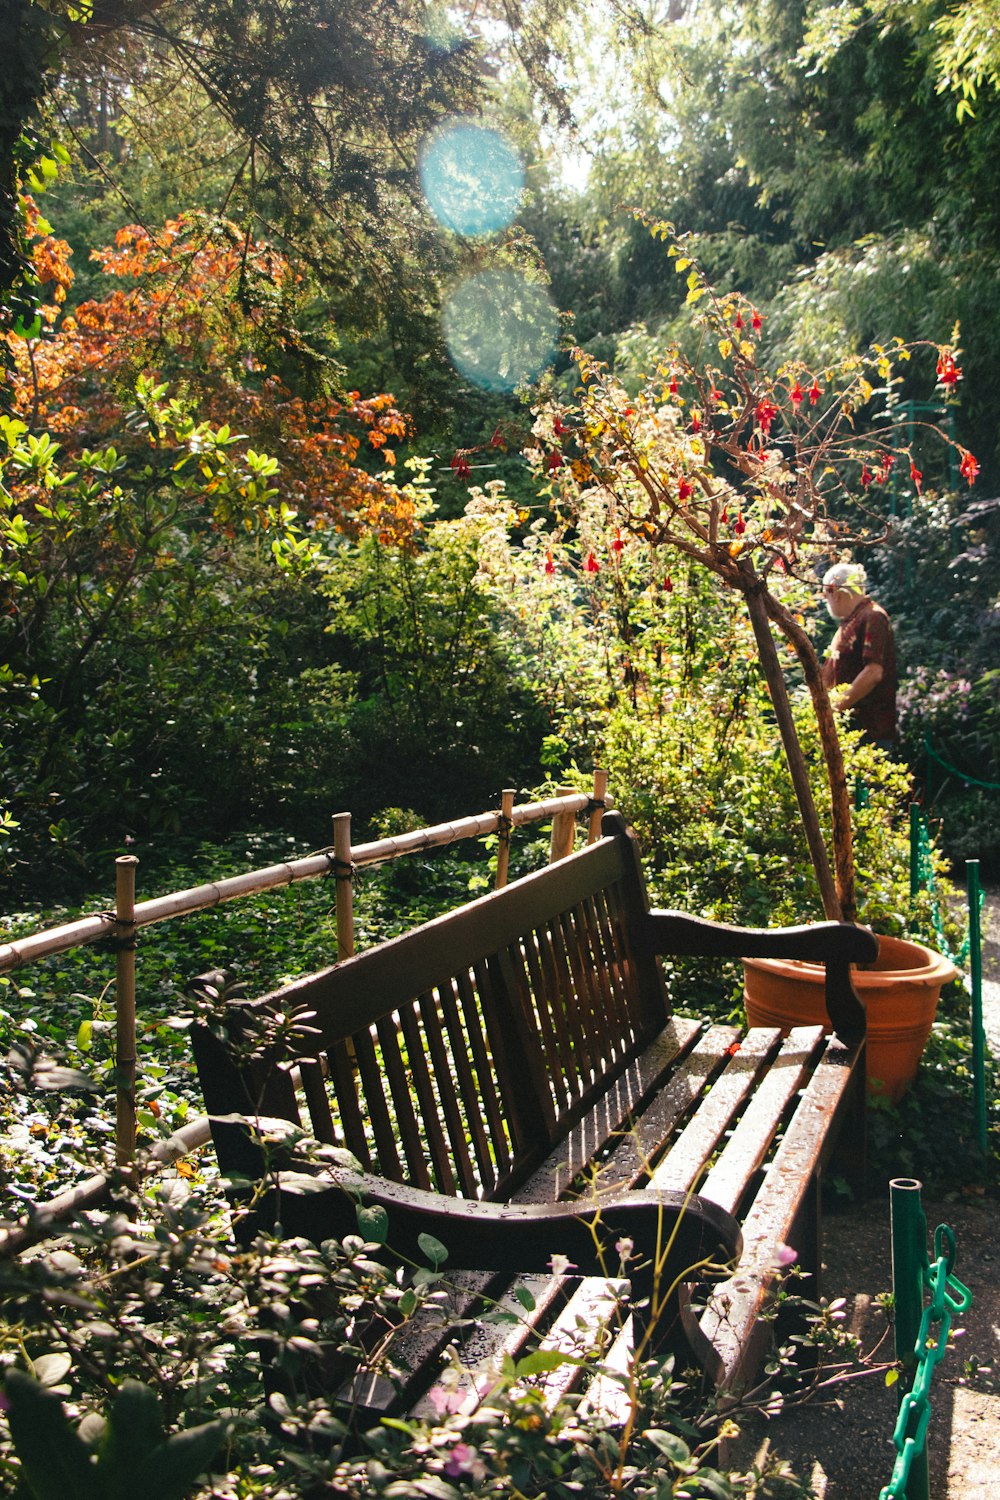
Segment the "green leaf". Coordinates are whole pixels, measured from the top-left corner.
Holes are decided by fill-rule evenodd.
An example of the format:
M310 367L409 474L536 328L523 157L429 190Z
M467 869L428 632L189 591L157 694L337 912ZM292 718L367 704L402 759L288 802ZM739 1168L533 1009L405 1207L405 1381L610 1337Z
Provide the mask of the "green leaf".
M886 1387L891 1387L898 1381L899 1375L899 1371L895 1368L887 1370L885 1377L885 1383Z
M379 1244L386 1243L389 1228L388 1215L384 1207L380 1205L358 1205L356 1209L356 1220L359 1231L367 1241Z
M515 1289L515 1295L519 1303L529 1312L534 1311L536 1307L536 1301L533 1295L527 1287L521 1286Z
M7 1373L4 1390L9 1402L8 1421L15 1450L30 1492L38 1500L104 1500L95 1467L91 1463L87 1448L72 1428L59 1398L22 1371L14 1369Z
M686 1464L690 1459L690 1450L687 1444L677 1435L664 1429L652 1428L645 1430L644 1435L661 1454L677 1465Z
M448 1257L448 1252L445 1246L431 1234L421 1233L418 1237L418 1244L422 1252L431 1264L436 1268L444 1264Z
M32 1362L35 1379L44 1387L52 1387L61 1382L72 1366L72 1358L68 1353L59 1352L41 1355Z
M126 1500L133 1492L132 1487L134 1476L141 1463L164 1442L160 1402L156 1392L144 1384L133 1380L125 1380L110 1411L107 1429L101 1446L100 1463L102 1474L106 1474L109 1491L108 1500Z
M89 1051L92 1045L93 1019L85 1019L80 1024L78 1028L76 1042L78 1050L83 1051Z
M150 1453L135 1473L128 1494L138 1500L183 1500L196 1479L205 1471L225 1439L227 1423L218 1420L174 1434Z
M516 1362L516 1377L526 1377L548 1372L566 1365L581 1366L584 1362L581 1358L559 1350L538 1350Z

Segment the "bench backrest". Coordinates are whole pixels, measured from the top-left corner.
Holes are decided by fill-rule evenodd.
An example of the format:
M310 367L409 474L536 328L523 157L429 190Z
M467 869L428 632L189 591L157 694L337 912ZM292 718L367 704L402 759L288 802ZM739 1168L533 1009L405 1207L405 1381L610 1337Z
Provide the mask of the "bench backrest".
M299 980L257 1002L227 1005L224 1014L192 1028L195 1051L209 1114L278 1116L301 1121L304 1104L316 1139L348 1148L367 1169L395 1181L467 1197L503 1198L534 1168L662 1027L669 1013L659 962L641 936L648 903L635 845L619 814L607 814L602 839L588 848L353 958ZM264 1158L243 1127L218 1120L213 1127L222 1170L260 1175ZM291 1024L302 1011L308 1015L304 1028ZM297 1061L299 1080L288 1070Z

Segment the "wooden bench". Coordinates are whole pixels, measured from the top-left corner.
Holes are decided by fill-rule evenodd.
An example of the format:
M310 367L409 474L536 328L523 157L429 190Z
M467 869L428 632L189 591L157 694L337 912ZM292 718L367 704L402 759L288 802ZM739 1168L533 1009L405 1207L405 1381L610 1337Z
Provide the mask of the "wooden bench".
M658 1337L702 1366L719 1387L737 1391L753 1378L771 1330L762 1319L782 1246L793 1246L804 1269L818 1277L820 1257L819 1183L836 1139L860 1163L864 1124L864 1010L850 983L849 965L874 959L878 943L866 930L834 923L769 931L739 929L649 908L637 848L619 813L607 813L599 841L535 874L255 1002L228 1001L192 1027L194 1050L222 1173L258 1183L251 1205L237 1182L231 1190L237 1233L244 1243L266 1228L319 1242L357 1232L357 1203L385 1206L391 1250L421 1260L418 1236L430 1233L448 1249L448 1265L464 1268L462 1313L510 1293L513 1278L529 1275L534 1310L514 1327L478 1328L468 1358L467 1405L482 1391L473 1367L503 1349L515 1353L529 1337L556 1340L607 1305L621 1238L635 1242L633 1297L673 1287L658 1316ZM668 997L659 955L780 956L824 962L831 1037L816 1028L748 1031L675 1013L698 1008L695 988ZM401 1388L374 1377L352 1395L371 1412L428 1411L450 1329L409 1329L402 1359L412 1372ZM305 1171L295 1161L276 1167L267 1144L275 1119L304 1124L315 1140L348 1149L359 1165ZM710 1263L726 1265L697 1315L690 1294ZM552 1256L564 1256L582 1276L552 1275ZM658 1245L665 1257L654 1287L647 1263Z

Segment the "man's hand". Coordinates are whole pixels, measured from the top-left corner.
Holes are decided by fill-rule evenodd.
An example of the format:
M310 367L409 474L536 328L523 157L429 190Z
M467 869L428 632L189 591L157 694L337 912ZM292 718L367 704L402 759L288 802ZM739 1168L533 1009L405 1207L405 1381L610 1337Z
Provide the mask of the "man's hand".
M877 663L869 663L845 689L833 704L834 712L841 713L848 711L871 692L883 678L883 667Z

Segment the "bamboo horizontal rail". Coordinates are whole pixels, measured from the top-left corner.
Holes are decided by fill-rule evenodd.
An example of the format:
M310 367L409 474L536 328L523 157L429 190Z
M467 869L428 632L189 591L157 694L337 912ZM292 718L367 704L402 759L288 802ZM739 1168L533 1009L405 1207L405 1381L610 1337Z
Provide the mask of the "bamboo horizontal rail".
M109 1171L96 1174L44 1203L27 1206L29 1216L25 1222L0 1229L0 1258L16 1256L40 1241L52 1236L74 1214L101 1206L111 1194L115 1178ZM156 1142L149 1150L149 1160L162 1166L170 1165L208 1143L211 1137L210 1121L204 1114L187 1123L168 1137Z
M211 908L232 899L290 885L303 880L331 875L337 866L332 848L303 857L137 903L132 917L136 928ZM350 852L353 867L378 863L411 853L499 832L505 823L502 812L490 812L355 846ZM0 944L0 974L50 956L116 936L116 913L107 911ZM514 827L547 820L561 813L578 813L592 809L594 800L584 792L515 807L509 821Z

